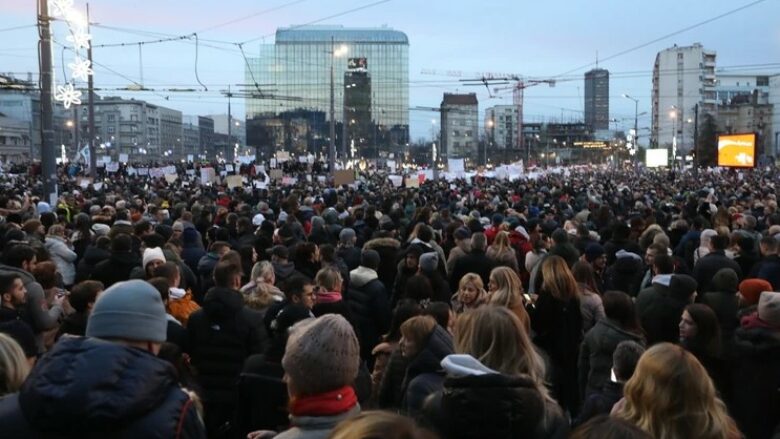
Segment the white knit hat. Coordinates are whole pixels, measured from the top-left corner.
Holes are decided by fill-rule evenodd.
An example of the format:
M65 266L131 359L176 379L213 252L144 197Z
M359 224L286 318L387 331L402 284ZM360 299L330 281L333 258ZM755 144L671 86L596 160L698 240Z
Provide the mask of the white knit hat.
M147 265L153 261L158 260L163 261L161 262L166 262L166 259L162 250L159 246L154 248L148 248L144 250L142 261L143 266L145 269Z

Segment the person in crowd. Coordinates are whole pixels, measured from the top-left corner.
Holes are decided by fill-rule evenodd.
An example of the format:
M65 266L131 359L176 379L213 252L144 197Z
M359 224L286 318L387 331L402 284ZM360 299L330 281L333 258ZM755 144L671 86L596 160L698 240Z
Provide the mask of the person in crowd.
M34 367L37 362L39 355L35 335L29 325L21 321L8 321L10 322L0 323L0 333L8 335L16 341L22 349L28 366L30 369Z
M75 265L78 256L72 248L70 243L65 235L65 228L60 225L53 225L49 230L44 244L52 260L57 265L57 270L60 274L62 278L62 284L67 288L73 285L75 281L76 269Z
M617 252L621 250L637 254L642 254L641 249L637 243L630 240L631 229L627 224L620 222L616 223L612 229L612 237L604 244L604 248L607 258L606 264L610 266L614 264L617 258Z
M605 290L616 290L623 291L635 298L640 291L639 287L642 280L643 261L640 254L624 250L619 250L615 255L615 263L607 268L604 273L604 286Z
M569 435L569 439L653 439L653 436L642 430L635 425L622 419L605 415L601 415L593 418L578 427Z
M166 259L162 248L158 247L152 248L145 248L142 255L142 265L131 273L131 278L139 278L148 280L154 277L154 270L166 263Z
M112 239L111 246L111 254L110 258L98 263L92 272L91 279L99 281L107 288L111 286L115 283L125 281L131 279L131 274L134 268L141 266L141 259L133 252L133 240L130 235L119 233Z
M655 257L662 254L668 254L667 248L661 244L653 243L646 248L644 255L644 262L647 268L640 284L640 291L651 286L653 276L654 278L653 267Z
M492 243L488 248L485 255L493 261L494 266L505 266L510 268L519 273L519 268L516 254L509 241L509 234L505 231L500 231L495 237L494 241Z
M35 252L30 246L21 244L7 249L3 252L3 264L0 264L0 275L12 275L20 278L25 292L22 296L19 291L17 282L13 308L21 311L23 320L30 324L35 334L40 353L44 351L43 333L57 327L59 320L64 313L64 303L66 299L66 295L54 295L51 306L47 304L43 288L34 278L32 273L38 260Z
M653 284L651 288L643 290L637 298L635 304L637 312L649 346L661 342L675 343L679 341L679 319L684 307L693 302L697 288L696 280L690 276L679 274L670 274L668 275L656 275L653 280ZM655 263L658 267L665 263L668 256L662 257L658 256Z
M228 242L224 241L215 241L209 245L208 252L201 251L197 254L204 253L195 264L195 269L188 261L187 264L199 276L200 282L200 288L202 292L206 292L214 285L213 276L214 269L218 263L230 250L230 246ZM195 298L201 303L203 298Z
M166 313L167 326L166 335L166 343L174 344L180 348L183 348L187 346L187 333L181 322L177 320L174 316L167 312ZM157 277L147 280L151 285L157 289L167 310L170 294L170 289L167 278L162 277Z
M314 290L315 296L315 302L311 312L317 317L327 314L338 314L344 317L348 321L352 322L352 316L349 305L343 298L342 291L343 281L338 270L331 268L323 268L318 271L315 277L315 282L316 286Z
M337 254L346 264L350 271L355 270L360 265L361 257L361 248L355 247L356 239L356 234L354 230L350 228L344 228L339 233L339 244L337 250Z
M594 292L601 294L605 291L606 271L606 263L607 259L604 247L597 243L591 243L586 248L580 262L584 262L591 266L594 279Z
M399 344L402 335L400 329L401 325L407 320L420 314L422 310L417 303L411 300L401 300L394 309L389 331L382 338L382 342L373 348L372 353L374 364L371 375L373 388L373 401L379 405L380 386L385 382L386 389L400 389L407 363L402 355L393 355L398 352ZM401 399L391 395L388 399L392 400ZM391 364L391 357L394 361Z
M77 284L70 290L69 301L74 310L74 312L66 316L59 328L57 338L63 335L81 336L85 335L89 316L98 297L105 289L102 283L98 281L91 281L87 280Z
M725 251L729 244L729 236L717 235L710 239L710 252L705 256L699 259L694 267L693 276L702 292L706 292L711 290L711 283L714 276L721 268L732 268L741 280L743 275L740 265L732 259L725 255Z
M748 439L770 438L780 424L780 396L777 391L780 387L780 319L780 292L761 292L756 311L742 318L739 328L735 331L731 357L731 411L740 428Z
M406 417L384 411L369 411L342 422L331 432L329 439L352 439L361 438L384 439L437 439L435 435L428 431L417 426L414 421Z
M380 341L381 335L387 332L391 317L391 309L388 294L376 271L379 265L379 254L374 250L364 250L361 255L360 266L350 272L350 288L348 292L347 299L360 342L361 358L369 362L371 356L371 351Z
M633 375L637 364L645 349L641 344L630 340L624 340L617 345L612 355L611 362L611 376L598 391L589 394L584 401L582 408L577 418L571 423L575 426L582 424L594 417L601 415L608 415L615 404L619 402L624 396L624 385Z
M483 284L488 284L491 271L495 267L494 263L486 254L487 241L484 233L474 233L471 237L471 249L469 253L458 259L454 266L452 273L451 272L449 282L451 288L457 288L460 280L466 273L476 273L482 278Z
M111 257L111 240L106 236L102 235L96 237L93 245L87 247L82 257L77 264L75 282L78 283L89 279L96 265L102 261Z
M580 350L578 363L579 381L581 395L585 398L594 393L600 392L609 381L610 371L613 366L613 355L618 345L624 341L630 341L640 344L644 343L643 333L637 317L633 302L627 294L619 291L608 291L604 295L605 318L598 321L594 327L585 334Z
M421 255L419 261L419 274L427 278L430 284L430 297L432 301L448 302L451 296L450 287L446 279L441 274L438 269L439 265L439 257L437 252L431 251Z
M206 415L205 422L210 436L216 436L231 417L235 407L235 382L247 357L252 354L263 352L267 339L261 317L244 305L242 294L238 290L241 284L241 271L239 267L227 261L218 262L214 270L214 287L209 290L204 298L203 307L190 316L187 331L188 340L185 350L191 356L193 365L198 371L198 381L203 391L203 401Z
M708 306L714 311L717 317L725 349L732 338L734 330L738 327L737 313L739 308L737 295L739 282L736 272L729 268L725 268L718 271L713 278L712 285L715 290L704 293L701 297L700 303Z
M499 232L501 231L501 227L504 221L504 217L501 213L497 213L492 216L490 226L485 229L485 234L487 245L492 245Z
M407 283L410 278L418 274L419 270L419 259L423 252L419 246L410 246L406 251L402 260L397 263L397 272L394 283L392 292L391 303L395 304L402 298L406 296L407 287Z
M253 290L262 285L273 295L275 301L284 301L284 294L275 284L275 273L273 264L268 261L258 261L253 267L251 274L251 278L250 282L242 287L242 293L249 294Z
M772 286L768 281L761 279L746 279L739 283L739 289L738 300L740 308L736 316L740 319L745 316L755 313L757 311L757 307L761 294L765 291L772 291Z
M40 360L18 392L0 399L0 419L4 436L17 438L82 436L87 437L154 437L206 438L205 430L191 398L178 384L173 367L156 356L166 336L166 320L164 307L158 291L145 281L132 280L117 283L102 293L95 303L87 326L86 337L67 337L62 339Z
M320 261L319 249L316 244L309 242L301 242L296 246L294 264L296 271L308 279L313 282L321 266Z
M453 331L456 317L449 303L445 302L433 301L423 308L422 315L433 317L439 326L446 329L451 335Z
M594 326L596 322L604 318L604 307L602 302L602 298L596 285L597 281L592 267L588 262L578 261L572 268L572 274L577 282L579 289L581 304L581 310L583 322L583 331L586 332Z
M284 291L287 283L292 277L301 275L295 270L295 266L289 259L289 249L285 246L281 245L277 245L268 250L271 255L271 261L274 271L275 284L280 290Z
M732 233L731 244L730 248L734 254L733 261L737 263L741 268L741 272L745 275L751 273L754 265L759 260L758 249L758 245L755 243L753 238L745 233L737 231Z
M569 235L564 229L557 229L551 234L553 245L549 250L550 255L556 255L564 259L569 267L572 267L576 263L580 256L580 255L576 248L569 240Z
M28 375L31 367L28 363L25 353L21 347L11 336L4 333L0 333L0 398L19 391Z
M394 230L395 225L388 216L386 221L379 226L383 229L379 232L375 233L372 239L368 240L362 248L376 251L380 256L380 265L377 271L379 279L384 284L387 291L393 291L394 284L397 271L397 258L401 247L401 243L396 237ZM349 271L347 266L347 272Z
M352 326L342 316L329 314L299 323L292 328L282 362L284 368L290 400L290 417L292 428L276 436L277 439L325 438L341 422L359 415L361 409L353 385L357 376L360 363L360 348Z
M448 274L452 274L454 271L455 265L459 259L463 257L469 253L471 248L471 232L466 227L460 227L453 232L453 237L455 245L449 252L446 263L446 269Z
M189 227L185 224L181 236L182 243L181 260L195 273L200 273L200 264L203 258L207 254L203 247L203 240L198 230L194 227ZM209 252L216 251L209 246Z
M725 402L729 402L728 373L723 356L723 344L717 316L711 308L703 304L691 304L686 307L682 314L679 325L680 345L693 354L707 371L721 397Z
M21 321L31 326L35 325L27 313L26 303L27 299L27 292L21 277L13 273L2 273L0 277L0 322L17 321Z
M152 277L162 277L166 279L168 283L169 298L166 301L166 308L170 314L186 328L190 315L201 307L195 302L191 292L180 288L182 278L179 264L170 261L158 266L152 272Z
M488 304L505 307L516 315L530 333L531 324L531 320L526 309L526 301L523 295L523 287L519 277L515 272L506 267L497 267L491 271L489 278L488 291Z
M725 405L718 397L714 386L705 369L694 356L681 347L670 343L660 343L648 349L641 357L632 376L626 383L624 389L625 396L613 409L612 413L619 418L627 420L656 438L684 438L693 437L705 439L739 439L741 435L737 425L727 412Z
M757 278L766 280L772 285L773 291L780 291L780 256L778 253L780 250L780 241L772 236L766 236L760 240L760 251L761 257L753 267L752 271L748 273L750 278Z
M452 298L451 302L453 311L458 314L477 308L487 303L488 297L480 276L474 273L468 273L460 279L458 291Z
M698 262L698 260L710 253L711 249L710 245L712 237L716 236L717 232L713 229L703 229L700 235L699 246L695 249L693 257L693 261L694 265Z
M435 319L430 316L417 316L409 319L400 326L402 337L399 343L400 353L409 360L401 387L400 395L402 399L396 407L413 416L419 413L426 398L434 392L440 389L444 376L440 363L446 356L453 353L452 337L446 329L437 324Z
M577 383L577 366L579 347L582 340L582 316L580 306L579 289L566 261L561 256L551 255L542 262L543 284L531 316L531 326L535 333L534 342L550 356L553 394L563 409L575 416L579 405L579 393Z
M568 425L555 401L544 384L545 368L543 358L535 351L524 324L507 308L490 306L476 309L461 315L456 324L454 347L454 353L445 357L441 363L446 373L441 390L437 391L425 404L423 415L446 439L484 437L563 437L568 429Z

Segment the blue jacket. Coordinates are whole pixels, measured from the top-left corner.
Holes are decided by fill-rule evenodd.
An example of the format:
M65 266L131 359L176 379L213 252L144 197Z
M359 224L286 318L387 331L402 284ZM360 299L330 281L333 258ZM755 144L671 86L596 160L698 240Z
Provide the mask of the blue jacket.
M88 337L67 337L60 340L38 363L28 377L19 393L0 399L0 422L3 438L61 438L70 437L93 438L103 437L124 438L205 438L205 431L192 400L178 385L175 370L171 364L139 349Z

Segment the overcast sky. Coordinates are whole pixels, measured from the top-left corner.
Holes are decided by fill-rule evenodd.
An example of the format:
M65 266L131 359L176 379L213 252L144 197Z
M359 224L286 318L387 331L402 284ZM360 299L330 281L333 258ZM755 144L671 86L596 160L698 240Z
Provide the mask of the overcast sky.
M94 45L152 40L159 34L181 35L198 31L200 38L232 42L258 39L243 46L249 57L257 53L259 42L272 43L276 27L311 23L366 27L387 26L407 33L410 43L410 106L439 107L443 91L478 92L481 117L488 106L511 103L511 94L501 99L490 99L485 88L463 87L455 77L421 75L422 70L511 73L541 78L554 77L582 66L588 66L562 76L556 87L538 86L525 91L525 120L534 121L543 118L582 119L583 74L598 57L603 59L750 3L746 0L659 0L653 1L619 0L473 1L451 0L390 0L333 18L321 20L379 0L220 0L91 0L91 21L106 27L93 27ZM730 15L599 64L614 73L610 84L612 118L624 119L623 127L633 124L634 104L620 96L624 92L640 99L639 112L650 112L651 73L656 52L664 48L701 42L708 49L717 50L717 67L742 72L751 71L780 73L780 0L767 0ZM144 99L192 114L226 113L226 100L217 93L228 84L244 83L244 61L236 46L206 42L200 47L198 74L210 91L194 93L126 93L122 95ZM33 27L9 31L3 29L35 24L35 0L3 0L0 10L0 72L37 72L37 33ZM143 80L146 87L196 87L194 45L184 41L143 46ZM96 87L123 87L141 79L137 44L132 46L95 49ZM412 137L429 136L434 113L410 111ZM213 29L202 30L277 7L279 9ZM55 37L64 41L65 26L55 22ZM234 101L233 112L243 118L243 102ZM61 69L60 50L55 51L55 68ZM640 127L649 126L649 115L641 118ZM76 5L84 6L83 0L75 0Z

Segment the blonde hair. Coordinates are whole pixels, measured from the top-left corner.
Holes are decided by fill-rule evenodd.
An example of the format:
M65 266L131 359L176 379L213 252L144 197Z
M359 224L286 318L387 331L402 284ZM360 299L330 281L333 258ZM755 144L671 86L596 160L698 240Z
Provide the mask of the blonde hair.
M492 245L498 254L501 254L508 250L511 250L509 239L509 234L505 231L500 231L496 236L494 240Z
M334 291L336 284L342 282L342 278L340 272L331 267L327 267L319 270L316 275L315 279L315 283L320 286L324 288L329 292Z
M65 227L62 226L62 225L56 224L49 227L47 235L50 236L60 236L64 235L65 231Z
M329 439L361 439L365 438L378 439L432 439L437 436L417 426L413 420L407 417L386 411L366 411L353 418L340 423L330 434Z
M250 293L244 296L244 303L249 308L260 311L267 309L274 301L274 296L272 293L272 286L264 283L258 283Z
M694 356L681 347L670 343L661 343L650 348L641 357L632 378L626 383L624 392L626 403L616 415L636 425L658 439L671 439L693 437L704 439L728 439L742 437L735 423L728 415L724 404L717 396L714 385L707 372Z
M268 275L273 273L273 266L271 262L267 261L260 261L255 263L252 269L251 274L250 281L256 281L260 278L265 279Z
M490 274L490 279L497 284L497 290L491 293L489 299L490 304L506 307L515 313L527 331L530 331L530 318L525 310L522 297L523 291L522 283L516 272L510 268L506 267L497 267L492 270Z
M484 293L484 285L480 276L474 273L467 273L460 279L458 287L458 291L464 288L467 284L472 283L479 293Z
M4 333L0 333L0 376L2 380L0 383L0 396L16 392L20 389L28 374L30 367L24 352L18 343L12 338Z
M434 331L437 324L435 319L431 316L415 316L405 321L400 327L400 331L403 337L414 342L418 349L425 345L425 343L428 338Z
M578 295L578 287L577 282L564 259L557 255L553 255L544 259L542 267L542 273L543 279L542 290L550 294L556 299L566 301Z

